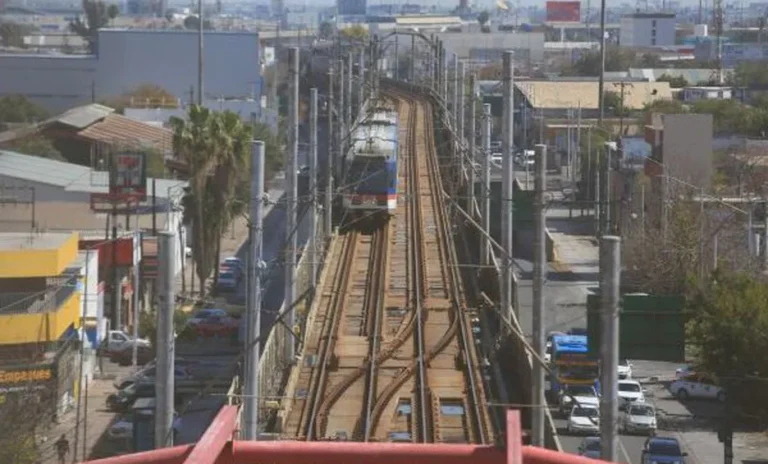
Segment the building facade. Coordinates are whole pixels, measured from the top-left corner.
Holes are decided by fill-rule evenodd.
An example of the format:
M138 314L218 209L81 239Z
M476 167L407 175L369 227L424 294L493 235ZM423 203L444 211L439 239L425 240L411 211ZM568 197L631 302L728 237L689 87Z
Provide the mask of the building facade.
M621 20L621 25L619 42L622 47L653 47L670 46L675 45L676 41L675 29L676 25L675 13L637 13L625 16Z
M163 88L184 101L189 101L197 92L198 72L198 37L195 31L120 29L101 29L99 33L99 47L97 55L0 54L0 95L24 95L53 112L57 112L105 98L124 94L143 84L153 84ZM237 32L207 31L204 40L204 92L207 98L239 98L248 97L259 100L261 87L259 34L254 32Z

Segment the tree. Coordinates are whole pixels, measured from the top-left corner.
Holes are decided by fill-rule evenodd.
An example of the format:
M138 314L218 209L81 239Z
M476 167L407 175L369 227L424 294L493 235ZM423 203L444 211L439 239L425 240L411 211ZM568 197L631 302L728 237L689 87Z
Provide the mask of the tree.
M10 123L28 124L42 121L50 117L50 113L43 107L34 103L24 96L19 95L0 96L0 130Z
M13 140L2 145L3 149L29 155L33 155L54 160L66 162L67 160L58 149L53 146L51 140L42 135L36 134Z
M90 53L96 53L98 46L98 30L103 27L108 25L119 13L118 5L108 5L102 0L83 0L83 10L86 17L79 16L73 21L69 22L69 29L76 34L80 36L86 41Z
M745 61L739 63L734 70L733 75L729 78L731 84L739 87L756 88L764 88L768 87L768 63L762 62L749 62Z
M185 18L183 22L185 29L192 30L199 30L199 19L197 15L190 15ZM208 19L204 19L203 24L203 29L208 30L212 30L213 28L212 22Z
M192 226L192 252L201 289L201 296L205 296L205 282L212 272L217 274L221 237L235 217L243 211L245 205L236 198L237 186L248 175L247 162L250 152L251 128L243 124L237 114L227 111L222 113L212 112L207 108L191 105L186 119L172 118L174 152L189 168L189 192L184 196L185 223Z
M656 80L659 82L669 82L671 88L680 88L687 87L689 84L687 80L683 76L679 76L673 77L668 74L664 73Z
M700 370L711 373L718 377L735 405L751 416L764 415L768 409L768 391L765 387L765 379L768 375L768 358L761 355L768 347L768 286L765 281L747 273L718 270L709 278L700 282L688 298L689 321L687 327L688 343L695 347Z
M604 102L605 108L609 110L616 116L626 116L628 112L625 107L620 93L610 91L606 91L604 95Z
M562 70L565 75L589 76L598 76L601 68L601 57L599 51L590 51L582 54L572 65ZM636 57L636 53L613 46L606 48L605 70L610 72L625 71L635 63Z
M323 21L319 27L319 35L321 39L330 39L333 35L334 29L334 25L329 21Z
M41 449L36 447L36 437L44 425L49 423L55 409L56 399L54 393L56 389L53 381L49 381L43 384L33 385L16 385L13 390L0 395L0 416L7 419L0 422L0 462L8 463L31 464L38 462L37 457L41 455L54 455L53 443L45 443L41 445Z
M360 25L355 25L345 28L340 31L341 36L347 39L352 41L363 42L368 40L369 34L368 30L364 27Z
M477 19L478 23L482 26L484 26L488 23L490 19L490 15L488 11L484 10L478 14Z
M31 31L31 27L11 22L0 22L0 42L3 46L25 48L24 40L24 36Z
M154 84L145 83L119 96L104 98L101 103L114 109L119 113L123 113L126 107L147 107L178 108L178 98L167 90Z

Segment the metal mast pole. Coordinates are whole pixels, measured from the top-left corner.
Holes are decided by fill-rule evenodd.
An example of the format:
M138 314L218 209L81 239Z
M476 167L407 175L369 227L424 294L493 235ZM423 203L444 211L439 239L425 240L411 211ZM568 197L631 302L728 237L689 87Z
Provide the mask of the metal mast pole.
M332 233L332 209L333 187L333 161L335 146L335 136L333 120L334 116L334 73L332 65L329 70L328 87L327 116L328 132L328 149L326 159L326 171L324 201L324 235L326 239L330 237Z
M458 132L459 120L459 110L458 112L460 98L459 79L459 58L457 54L454 54L453 61L453 72L451 85L452 95L452 101L451 110L453 113L453 130L455 135L454 138L455 143L454 146L458 155L458 148L460 136Z
M394 79L397 80L399 79L399 36L396 32L394 38L395 39L394 50Z
M457 99L457 138L459 150L460 168L460 186L466 178L466 165L465 161L466 157L465 146L465 129L464 125L465 121L465 100L466 96L465 81L465 66L463 62L459 61L458 66Z
M353 100L353 87L354 65L352 52L347 53L347 78L346 82L347 88L345 94L347 96L345 108L345 122L350 131L353 124L352 114Z
M358 59L358 106L357 117L359 120L362 116L365 99L365 51L362 47L359 52Z
M446 51L444 44L442 44L441 55L441 67L442 71L441 76L442 83L441 81L442 94L447 106L449 93L448 92L448 63Z
M513 194L514 168L512 156L513 146L514 89L513 76L513 51L505 51L503 57L503 111L502 134L502 206L502 246L504 250L502 273L501 298L502 314L512 311L513 291L513 270L512 266L513 238Z
M339 87L338 110L338 116L337 120L339 127L339 143L338 147L343 154L345 142L343 137L346 133L346 124L345 111L346 105L345 96L345 65L343 60L339 60ZM342 158L340 156L336 161L340 163Z
M197 102L199 106L203 106L204 94L204 41L203 43L204 34L203 0L198 0L198 16L199 20L198 33L198 95Z
M475 200L476 176L476 171L475 167L477 162L476 149L476 140L477 128L476 115L477 107L475 98L476 86L476 77L473 72L469 77L469 92L467 100L467 105L469 109L468 141L469 143L469 173L468 206L467 210L472 217L476 217L474 208Z
M285 286L284 307L288 308L286 322L289 329L293 330L295 323L295 312L292 307L297 297L295 281L297 241L297 192L298 124L299 74L299 48L291 47L288 51L290 72L289 119L287 160L286 165L288 184L286 199L286 233ZM286 345L286 358L289 363L293 362L295 344L291 334Z
M169 231L161 231L158 235L158 253L159 263L158 286L157 343L156 388L155 419L155 448L171 447L173 443L174 384L175 358L174 354L175 348L173 318L175 302L175 294L173 285L175 273L175 257L176 259L174 233Z
M141 233L139 229L139 219L137 214L135 226L134 238L135 242L134 249L134 261L133 284L133 323L132 334L133 338L132 355L132 365L135 369L138 364L138 345L135 340L138 340L139 312L139 284L140 280L139 276L140 272L140 258L139 254L141 237ZM87 289L85 289L86 294L87 296Z
M482 207L482 227L486 234L490 234L491 185L491 156L490 147L492 118L490 104L483 104L483 111L482 150L482 187L481 191ZM482 243L481 264L485 266L490 265L490 256L491 246L489 236L485 236Z
M534 226L533 311L532 315L533 329L533 347L540 359L544 359L545 349L545 298L544 294L546 259L545 233L546 227L546 211L545 200L546 178L546 164L547 146L539 143L536 147L535 167L536 171L534 194ZM532 441L533 446L543 447L545 443L545 422L544 405L546 404L544 392L545 388L545 372L541 363L533 362L533 376Z
M308 162L309 168L309 188L311 205L310 206L308 247L310 251L310 285L313 290L315 289L317 276L319 253L318 254L317 233L318 188L317 150L318 130L318 93L317 88L310 88L310 127L309 158Z
M410 67L409 74L410 82L415 85L416 84L415 73L416 48L415 43L415 37L413 34L411 37L411 52Z
M247 315L245 366L245 392L243 418L245 440L256 440L258 436L259 377L260 344L261 280L263 228L264 179L265 149L263 141L252 141L252 167L249 238L249 251L247 284L248 288L247 295L248 302Z
M602 396L600 400L600 413L601 459L615 463L618 459L618 436L617 432L618 422L618 377L619 343L620 237L607 235L602 237L601 258L603 265L604 273L601 279L604 283L601 296L601 344L600 348L601 362L601 374Z
M601 0L600 19L600 57L601 63L599 75L598 96L599 100L598 101L599 110L598 115L598 127L602 128L604 113L604 78L606 55L605 47L606 47L605 27L606 17L606 0Z

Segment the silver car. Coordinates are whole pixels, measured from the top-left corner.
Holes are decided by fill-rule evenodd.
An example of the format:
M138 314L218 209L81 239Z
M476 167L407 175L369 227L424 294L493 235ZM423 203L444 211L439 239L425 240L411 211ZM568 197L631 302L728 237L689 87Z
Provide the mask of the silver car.
M630 404L623 417L623 422L622 427L624 432L628 434L640 433L654 436L657 428L657 421L655 408L649 404L641 403Z

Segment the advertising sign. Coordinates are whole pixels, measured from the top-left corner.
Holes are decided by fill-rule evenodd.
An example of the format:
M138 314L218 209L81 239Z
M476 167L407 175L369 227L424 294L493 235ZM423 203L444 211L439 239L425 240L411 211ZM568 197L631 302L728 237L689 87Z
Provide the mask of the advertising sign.
M147 191L146 186L147 182L146 173L146 154L135 152L124 152L116 154L112 158L112 167L110 175L110 194L114 195L131 196L136 197L140 202L146 199Z
M581 1L546 1L546 22L580 22L580 9Z
M48 381L54 378L53 368L50 366L42 366L38 367L14 370L0 370L0 405L6 400L4 394L22 391L38 390L44 388Z

